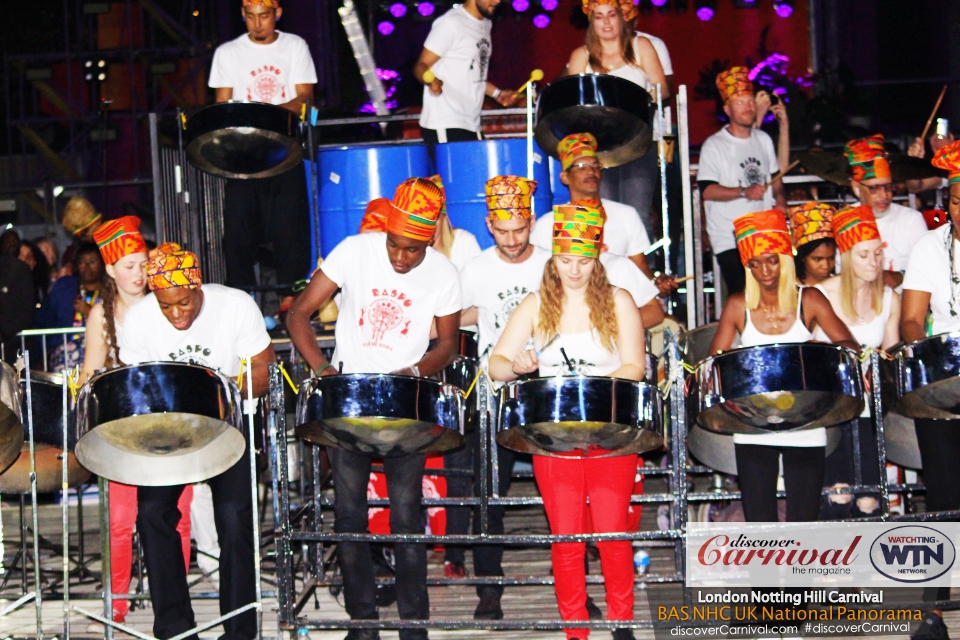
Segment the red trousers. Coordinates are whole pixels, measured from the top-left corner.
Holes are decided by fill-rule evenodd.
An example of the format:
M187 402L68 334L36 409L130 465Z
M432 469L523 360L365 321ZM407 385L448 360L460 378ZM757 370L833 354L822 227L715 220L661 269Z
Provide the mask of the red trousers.
M109 481L110 538L110 554L112 594L127 595L130 586L133 554L132 539L138 512L138 487ZM193 494L193 487L187 484L178 503L181 519L177 529L181 536L185 564L189 574L190 550L190 506ZM129 610L129 599L113 600L114 621L123 622Z
M637 470L637 455L607 458L558 458L534 455L533 462L535 475L553 534L608 533L628 531L628 508ZM585 543L555 543L551 550L555 589L561 618L565 620L589 620L586 606ZM634 574L632 544L628 541L598 542L606 591L607 618L611 620L633 620ZM589 629L565 629L566 637L587 638ZM588 511L592 524L592 531L588 526Z

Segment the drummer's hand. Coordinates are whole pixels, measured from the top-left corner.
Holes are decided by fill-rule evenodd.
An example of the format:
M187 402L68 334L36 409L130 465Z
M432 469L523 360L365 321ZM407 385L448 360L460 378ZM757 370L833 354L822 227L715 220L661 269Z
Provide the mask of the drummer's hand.
M780 126L789 126L787 111L785 105L781 102L780 104L774 105L770 108L770 112L774 114Z
M668 296L678 289L678 285L676 282L674 277L666 274L660 274L654 281L654 285L658 288L660 296Z
M515 105L519 102L521 97L524 94L509 90L501 89L500 94L495 98L496 102L505 107L510 107Z
M84 300L78 298L74 300L74 308L77 313L81 314L82 317L86 318L89 314L92 308L91 304L87 304Z
M517 355L513 362L513 372L518 375L522 375L534 372L539 368L539 361L535 351L531 350L526 350Z
M757 93L755 98L756 110L755 127L759 127L762 123L767 113L771 106L771 99L768 92L762 90Z
M746 188L744 191L744 195L747 200L758 201L762 200L767 189L766 185L760 184L756 184Z
M925 154L924 155L924 150L923 141L918 136L909 146L907 151L907 155L912 157L923 158Z
M954 138L952 133L949 133L946 137L934 135L930 137L930 143L933 153L936 153L945 146L953 142Z
M443 81L436 77L433 82L427 85L430 91L433 95L437 96L442 95Z
M421 377L419 370L416 365L412 365L392 372L393 375L398 375L416 377Z

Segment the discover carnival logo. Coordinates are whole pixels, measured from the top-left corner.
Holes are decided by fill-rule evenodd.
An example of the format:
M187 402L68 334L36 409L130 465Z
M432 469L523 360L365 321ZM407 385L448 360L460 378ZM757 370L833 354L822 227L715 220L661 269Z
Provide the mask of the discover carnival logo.
M951 570L956 559L956 549L949 537L936 529L927 526L907 525L893 528L883 533L875 539L870 548L870 560L874 568L886 578L905 583L924 583L938 578Z

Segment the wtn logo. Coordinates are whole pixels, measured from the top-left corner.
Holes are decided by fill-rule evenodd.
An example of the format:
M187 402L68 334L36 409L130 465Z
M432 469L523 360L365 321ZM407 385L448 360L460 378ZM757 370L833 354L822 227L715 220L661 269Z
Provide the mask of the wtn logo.
M929 527L913 525L907 525L888 530L876 539L871 546L870 559L875 569L886 577L896 581L910 583L928 582L942 576L950 570L956 558L956 550L949 538L938 531Z

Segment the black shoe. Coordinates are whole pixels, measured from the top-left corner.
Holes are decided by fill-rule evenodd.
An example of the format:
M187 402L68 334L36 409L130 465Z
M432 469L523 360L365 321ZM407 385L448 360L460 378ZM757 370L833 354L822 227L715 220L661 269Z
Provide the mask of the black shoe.
M501 598L501 594L496 589L487 588L482 591L480 601L476 608L473 616L475 620L499 620L503 619L503 613L500 602Z
M635 640L635 637L631 628L621 628L619 629L614 629L612 633L614 640Z
M941 616L931 612L924 615L923 620L916 631L911 636L911 640L949 640L948 630Z
M589 595L587 595L585 606L587 610L589 619L592 620L603 620L604 616L602 612Z

